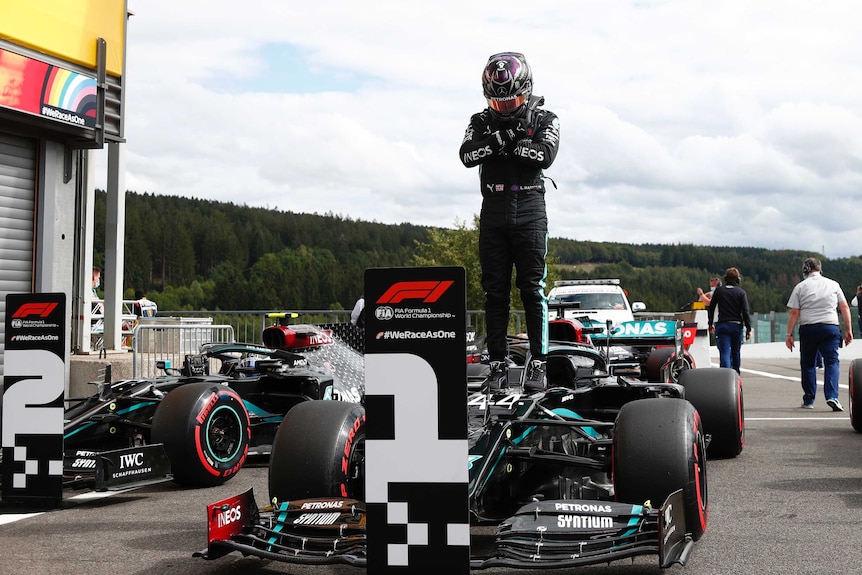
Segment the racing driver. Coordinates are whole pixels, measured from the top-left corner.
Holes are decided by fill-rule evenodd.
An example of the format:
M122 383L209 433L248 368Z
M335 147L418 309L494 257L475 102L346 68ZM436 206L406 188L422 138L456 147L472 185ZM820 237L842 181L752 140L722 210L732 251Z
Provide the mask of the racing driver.
M526 369L525 388L535 390L546 388L546 357L548 345L547 302L545 291L547 242L548 238L543 169L550 167L558 151L559 139L559 121L555 114L539 107L545 99L534 95L531 69L522 53L503 52L490 56L482 75L482 88L489 107L472 116L460 148L460 159L467 168L478 166L483 199L479 225L479 253L485 302L488 347L491 371L490 383L495 387L506 387L508 383L506 364L506 337L509 321L512 266L516 272L516 283L524 307L531 357Z

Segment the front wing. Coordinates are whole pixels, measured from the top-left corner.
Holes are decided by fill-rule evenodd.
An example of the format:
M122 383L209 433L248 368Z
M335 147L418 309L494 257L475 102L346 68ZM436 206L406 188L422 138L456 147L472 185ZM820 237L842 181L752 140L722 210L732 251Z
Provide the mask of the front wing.
M470 567L475 570L497 567L524 568L563 568L601 563L646 554L658 554L661 568L686 563L693 544L685 524L682 492L678 491L669 496L661 508L603 501L565 500L536 502L524 506L513 516L500 524L492 556L471 558ZM302 564L348 564L361 567L367 565L366 512L364 503L348 499L325 498L295 501L277 508L257 509L252 489L243 493L208 506L208 548L193 555L207 559L216 559L234 551L277 561Z
M64 455L63 476L64 486L74 487L80 484L93 487L97 491L117 490L143 486L172 480L170 461L162 444L158 443L107 451L71 450Z
M582 566L649 554L658 554L660 567L668 567L675 563L685 564L693 542L686 530L681 490L670 495L659 510L646 506L603 501L557 500L537 502L523 506L515 515L502 523L497 533L495 554L491 557L471 559L471 569L481 569L496 567L525 568L561 568Z
M365 503L350 499L325 498L284 503L277 508L257 509L252 488L243 493L207 506L208 528L208 546L206 550L194 553L197 558L216 559L233 551L279 561L302 564L333 564L337 563L366 566Z

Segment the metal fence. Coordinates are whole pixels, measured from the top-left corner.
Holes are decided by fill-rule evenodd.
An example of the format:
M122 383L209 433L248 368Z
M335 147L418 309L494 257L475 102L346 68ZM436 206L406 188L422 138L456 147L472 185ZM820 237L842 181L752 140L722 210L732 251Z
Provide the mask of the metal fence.
M233 325L215 325L204 321L183 323L177 318L152 318L157 321L145 323L141 322L135 327L133 335L133 378L150 378L165 374L156 367L157 361L166 361L170 367L181 368L186 355L198 353L202 344L214 342L235 342Z
M215 323L233 326L237 341L262 344L261 335L264 328L276 322L267 316L272 313L285 313L284 310L209 311L172 311L160 312L159 316L166 315L187 318L210 318ZM789 312L752 313L752 343L783 342L789 316ZM320 324L329 324L348 323L350 319L350 310L291 310L286 313L296 313L297 317L293 323ZM467 322L480 335L485 333L485 315L483 310L467 310ZM517 309L511 313L509 329L509 333L524 333L525 325L523 311ZM649 319L675 313L663 314L659 312L644 312L635 314L636 318ZM854 337L862 337L857 333L858 327L854 321Z
M276 324L276 320L268 316L272 314L298 314L291 323L316 325L345 324L350 322L351 310L239 310L237 311L171 311L159 312L159 319L163 316L175 316L187 321L194 318L208 319L214 323L232 326L238 342L262 344L262 333L265 327ZM483 311L467 310L467 324L476 328L477 333L485 333L485 316ZM510 333L521 333L525 330L523 311L514 311L510 321Z

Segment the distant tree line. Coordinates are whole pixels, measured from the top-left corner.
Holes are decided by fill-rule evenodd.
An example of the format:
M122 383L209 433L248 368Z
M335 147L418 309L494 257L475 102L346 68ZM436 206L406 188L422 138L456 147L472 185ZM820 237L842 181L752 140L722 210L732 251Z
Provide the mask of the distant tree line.
M631 301L645 301L649 310L676 311L694 300L697 287L708 288L711 276L722 279L727 268L736 266L742 274L741 286L745 289L753 312L787 311L786 304L793 287L802 279L801 266L804 259L811 256L821 258L825 275L839 282L849 302L855 295L856 286L862 284L862 259L857 256L846 258L829 259L816 252L807 252L792 250L769 250L764 248L699 246L688 244L660 245L636 245L578 242L563 239L551 243L560 262L571 263L571 267L561 271L565 278L581 278L618 277L629 292Z
M129 299L140 288L164 310L350 309L362 290L366 268L423 265L463 265L467 271L469 309L481 309L482 301L476 243L478 236L476 217L469 223L456 220L453 228L437 228L404 223L395 225L355 220L338 214L304 214L205 200L131 192L126 193L124 296ZM855 293L855 287L862 282L862 260L859 256L829 260L814 252L737 247L609 243L550 238L549 290L554 279L619 277L632 301L644 301L651 311L677 311L694 301L696 287L708 287L710 277L722 277L727 267L739 267L754 312L784 311L791 289L800 279L802 259L812 255L823 259L824 274L840 282L849 300ZM99 191L96 196L96 226L94 262L101 266L104 261L106 193ZM521 307L517 293L513 289L513 307Z

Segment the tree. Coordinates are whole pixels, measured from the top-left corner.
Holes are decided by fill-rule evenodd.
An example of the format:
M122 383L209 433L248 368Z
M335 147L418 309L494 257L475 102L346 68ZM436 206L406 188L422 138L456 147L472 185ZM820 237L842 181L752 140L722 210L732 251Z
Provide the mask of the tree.
M472 227L468 227L466 222L456 219L453 229L430 229L427 242L416 242L416 252L414 256L414 264L418 266L458 266L466 268L466 285L467 309L484 310L484 291L481 285L481 269L478 252L479 224L479 217L474 215ZM550 253L547 259L548 271L547 285L549 290L553 285L553 281L559 278L554 256ZM512 287L510 299L513 309L522 309L520 295L516 287L513 273Z
M416 242L416 252L412 263L417 266L459 266L465 268L466 278L466 293L467 309L484 309L484 292L481 286L481 268L478 255L478 231L479 221L478 216L474 216L472 228L468 228L467 223L456 218L454 229L430 229L427 242Z

